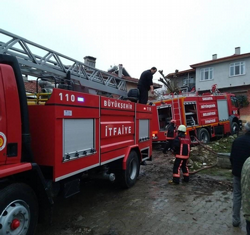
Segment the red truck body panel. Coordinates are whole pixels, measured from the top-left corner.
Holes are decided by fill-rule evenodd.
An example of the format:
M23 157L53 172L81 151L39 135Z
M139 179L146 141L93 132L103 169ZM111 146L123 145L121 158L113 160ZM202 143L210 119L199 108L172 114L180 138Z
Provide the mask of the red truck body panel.
M17 163L13 164L5 165L0 166L0 178L2 178L10 176L14 174L16 174L31 170L32 170L32 166L31 163Z
M139 141L139 121L144 120L150 122L152 115L151 108L144 105L136 105L135 103L87 94L76 92L54 89L49 100L43 105L29 105L30 127L32 138L32 147L34 154L35 162L42 166L49 166L53 167L53 180L57 181L82 172L95 167L126 157L128 146L136 146L140 149L148 149L148 154L147 159L152 155L151 138L143 141ZM80 150L77 158L66 160L64 149L67 142L65 131L69 131L72 137L78 139L88 140L88 134L90 139L90 144L94 151L86 156ZM81 136L74 137L74 130L77 135L77 129L83 127L73 124L79 121L79 125L85 125L85 120L92 126L92 130L86 125L86 133L82 132ZM67 121L75 130L64 128ZM150 124L147 131L151 133ZM134 111L137 107L138 111Z

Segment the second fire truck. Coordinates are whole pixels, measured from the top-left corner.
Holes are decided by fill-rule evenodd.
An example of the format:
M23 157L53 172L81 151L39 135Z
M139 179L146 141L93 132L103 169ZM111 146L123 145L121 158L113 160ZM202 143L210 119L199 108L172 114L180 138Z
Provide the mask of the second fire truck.
M193 93L189 93L177 95L170 94L170 95L164 97L161 101L157 101L153 103L153 112L152 131L153 143L162 143L166 141L166 128L172 118L177 121L176 125L184 124L187 128L187 134L189 134L194 143L196 138L201 141L207 143L214 137L221 137L227 134L236 134L242 126L242 122L240 119L237 99L234 94L226 93L217 93L208 93L201 95Z

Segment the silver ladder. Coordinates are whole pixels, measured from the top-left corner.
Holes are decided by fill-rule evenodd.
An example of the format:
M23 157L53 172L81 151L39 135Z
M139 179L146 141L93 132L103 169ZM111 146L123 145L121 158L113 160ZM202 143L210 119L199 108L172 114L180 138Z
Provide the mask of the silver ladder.
M74 84L76 84L99 91L111 94L115 94L120 96L127 97L126 81L119 77L97 69L90 66L42 46L21 37L13 34L2 29L0 29L0 54L12 55L16 57L19 63L22 74L30 76L38 77L53 76L60 79L65 79L67 75L70 71L70 77Z

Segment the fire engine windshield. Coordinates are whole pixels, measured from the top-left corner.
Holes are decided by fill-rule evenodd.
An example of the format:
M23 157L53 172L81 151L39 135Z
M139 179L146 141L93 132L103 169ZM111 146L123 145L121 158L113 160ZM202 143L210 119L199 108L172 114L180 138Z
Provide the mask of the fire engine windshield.
M231 98L231 102L232 106L237 107L241 106L240 105L240 103L238 99L236 98L238 97L233 96L229 97Z

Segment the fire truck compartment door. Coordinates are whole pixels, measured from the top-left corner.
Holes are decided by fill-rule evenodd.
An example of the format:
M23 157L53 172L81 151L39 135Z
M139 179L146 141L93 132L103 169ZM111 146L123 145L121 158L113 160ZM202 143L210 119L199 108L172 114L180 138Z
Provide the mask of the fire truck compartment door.
M217 100L217 104L218 110L219 121L223 121L228 120L229 116L228 113L228 109L227 100Z
M83 155L83 151L85 156L91 154L95 146L94 145L94 119L64 119L63 122L63 160L69 160L77 158L79 153L79 155Z
M139 119L139 140L142 141L148 139L150 135L149 130L149 120L145 119L141 119L140 121Z

